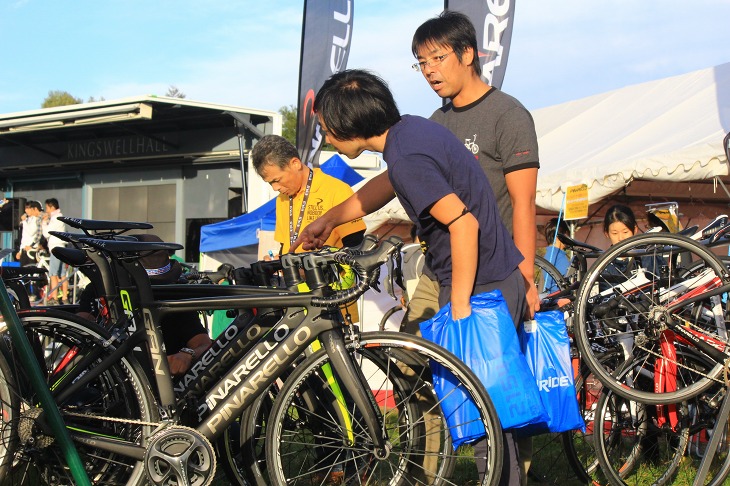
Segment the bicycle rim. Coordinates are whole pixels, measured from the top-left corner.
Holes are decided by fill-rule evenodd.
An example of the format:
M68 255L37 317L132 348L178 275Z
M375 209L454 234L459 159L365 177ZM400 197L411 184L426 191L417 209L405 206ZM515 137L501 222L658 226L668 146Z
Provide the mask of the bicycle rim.
M98 437L113 438L142 445L152 427L128 422L107 420L103 417L154 422L158 420L157 408L149 393L150 386L137 362L124 358L96 377L84 387L57 405L72 436L87 439ZM49 387L56 396L76 378L88 372L113 350L102 346L102 342L108 338L106 331L91 323L59 311L21 312L20 318L42 371L48 382ZM45 483L50 484L72 484L73 480L66 466L60 447L35 423L33 411L38 409L38 402L20 363L15 354L9 336L5 333L3 337L10 349L11 367L17 378L14 393L19 402L19 438L7 484ZM76 446L92 484L118 484L133 485L146 483L142 462L118 454L102 450L77 442ZM100 351L99 357L83 369L76 368L86 356Z
M419 338L387 333L364 333L356 346L350 342L348 348L356 363L360 364L382 414L381 431L389 443L389 455L379 459L374 455L372 441L364 425L361 412L348 400L345 405L350 417L350 426L345 428L328 405L310 411L298 405L296 397L315 380L325 385L319 369L330 360L323 352L316 353L299 366L285 383L274 404L267 433L267 461L272 482L276 484L309 484L337 480L344 484L394 485L414 483L448 485L479 484L486 485L497 484L501 470L502 458L501 430L492 404L478 380L462 363L440 348ZM440 401L433 392L429 362L438 363L451 373L459 390L472 399L478 411L477 419L486 432L483 477L480 483L475 459L471 446L463 445L454 451L448 427L440 408ZM319 396L323 404L331 403L326 385Z
M656 233L635 236L611 247L591 268L579 289L576 307L575 338L583 360L603 384L622 397L648 404L668 404L686 400L713 385L723 369L719 364L701 375L665 353L666 347L672 342L673 334L668 334L662 320L667 314L664 309L688 296L692 291L701 292L701 285L708 283L719 285L724 284L727 278L724 266L712 253L692 240L677 235ZM727 343L724 314L718 298L708 298L677 308L669 318L678 320L682 325ZM625 363L631 363L635 368L623 383L600 365L598 356L610 350L618 350L624 354ZM655 388L655 372L660 363L671 363L677 383L665 388ZM682 269L689 259L701 262L700 267L703 271L689 274Z

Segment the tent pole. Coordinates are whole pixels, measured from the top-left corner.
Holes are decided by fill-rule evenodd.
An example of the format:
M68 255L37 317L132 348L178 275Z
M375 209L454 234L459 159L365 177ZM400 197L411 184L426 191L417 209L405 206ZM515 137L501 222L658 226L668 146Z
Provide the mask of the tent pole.
M247 213L248 204L247 199L246 172L246 166L244 154L244 147L243 136L239 127L238 120L234 119L234 123L236 127L237 136L239 148L239 152L241 172L242 196L242 212Z

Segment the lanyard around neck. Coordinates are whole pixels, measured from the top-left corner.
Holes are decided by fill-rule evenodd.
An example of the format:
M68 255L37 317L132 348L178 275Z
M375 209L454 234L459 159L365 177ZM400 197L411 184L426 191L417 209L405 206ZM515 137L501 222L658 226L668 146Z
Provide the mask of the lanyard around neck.
M290 247L296 240L300 231L311 187L313 176L313 169L310 169L305 189L301 208L297 219L296 228L294 227L293 208L294 195L289 197L289 218L290 240Z

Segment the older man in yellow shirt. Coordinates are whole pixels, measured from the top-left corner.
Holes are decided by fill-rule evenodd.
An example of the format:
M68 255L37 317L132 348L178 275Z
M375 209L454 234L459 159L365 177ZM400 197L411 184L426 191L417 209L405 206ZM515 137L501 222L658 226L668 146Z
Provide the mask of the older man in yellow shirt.
M260 139L252 149L251 158L255 171L280 194L276 200L276 221L274 239L281 244L279 254L288 253L291 245L303 229L330 209L350 197L353 193L352 188L344 182L326 174L319 169L311 169L300 160L296 147L284 138L277 135L267 135ZM326 241L324 246L342 247L359 245L367 228L361 218L337 226ZM355 306L351 305L348 309L353 317L354 323L358 320ZM298 247L299 252L304 251Z

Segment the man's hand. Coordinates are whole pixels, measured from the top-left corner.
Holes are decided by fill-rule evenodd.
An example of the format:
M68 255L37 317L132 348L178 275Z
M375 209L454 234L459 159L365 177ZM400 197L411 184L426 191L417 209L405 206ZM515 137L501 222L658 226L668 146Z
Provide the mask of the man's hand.
M452 318L454 321L466 318L471 314L471 307L470 303L465 306L456 306L452 301Z
M289 252L293 252L301 245L304 250L310 250L322 248L336 226L329 222L326 217L320 217L320 218L307 225L300 233L298 237L290 247Z
M172 375L180 375L185 373L190 367L192 363L193 359L190 353L180 352L173 355L167 356L169 368Z

